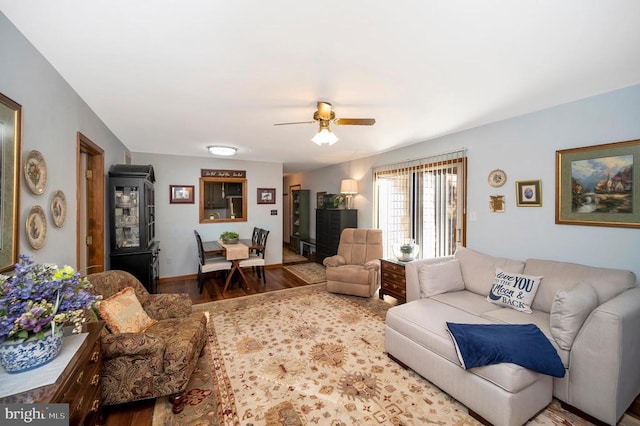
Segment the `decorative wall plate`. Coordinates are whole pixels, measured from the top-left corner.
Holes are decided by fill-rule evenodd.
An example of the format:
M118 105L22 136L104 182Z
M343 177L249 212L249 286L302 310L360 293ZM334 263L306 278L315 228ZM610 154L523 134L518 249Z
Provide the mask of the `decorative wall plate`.
M491 172L490 173L488 177L488 183L493 187L500 187L504 185L507 179L506 174L503 170L499 169L496 169Z
M25 230L28 241L32 248L36 250L42 248L46 239L47 231L47 225L44 210L38 205L31 207L31 208L27 217Z
M66 218L67 210L66 198L62 190L55 191L52 199L50 208L53 222L59 228L63 227Z
M42 154L36 150L32 150L27 154L24 166L24 171L25 179L29 188L34 194L39 195L43 193L47 182L47 170L46 163Z

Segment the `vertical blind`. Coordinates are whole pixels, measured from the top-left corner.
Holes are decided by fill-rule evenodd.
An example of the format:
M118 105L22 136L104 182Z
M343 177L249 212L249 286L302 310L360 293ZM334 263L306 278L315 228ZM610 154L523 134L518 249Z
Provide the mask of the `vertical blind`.
M407 238L414 239L420 246L419 258L427 258L451 255L462 241L465 193L466 150L462 149L406 162L378 166L373 168L376 213L374 217L376 227L383 230L384 257L393 256L392 245Z

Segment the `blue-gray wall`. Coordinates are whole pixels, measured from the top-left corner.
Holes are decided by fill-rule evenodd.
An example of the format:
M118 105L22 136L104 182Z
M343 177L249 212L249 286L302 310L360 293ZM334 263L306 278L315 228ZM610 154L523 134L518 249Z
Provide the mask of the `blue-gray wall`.
M303 188L312 190L313 208L317 191L338 192L341 178L353 178L359 180L359 193L354 199L360 227L373 226L372 180L371 168L377 165L424 157L462 147L468 148L468 222L467 247L495 255L523 259L532 258L555 259L598 266L631 269L640 277L640 229L566 225L555 225L555 151L559 150L636 139L640 139L640 85L623 89L420 143L378 155L325 168L308 173L289 176L284 179L284 187L300 183ZM516 207L515 194L515 181L542 179L543 207ZM487 175L498 167L507 173L507 183L497 190L487 184ZM506 208L505 213L490 213L489 208L489 195L505 194ZM315 219L312 223L312 234L315 235Z
M47 185L43 194L33 195L21 177L19 249L20 253L30 254L38 262L76 265L76 157L77 135L78 130L104 150L106 171L112 163L123 163L126 147L113 134L41 54L34 48L5 16L0 12L0 92L21 105L23 110L22 154L24 158L30 150L39 150L47 162ZM36 251L32 250L26 238L24 230L27 213L33 205L40 205L47 215L48 232L44 247ZM53 194L57 190L63 190L67 201L67 217L63 228L56 228L51 219L49 208ZM104 247L107 259L104 264L108 264L108 248Z

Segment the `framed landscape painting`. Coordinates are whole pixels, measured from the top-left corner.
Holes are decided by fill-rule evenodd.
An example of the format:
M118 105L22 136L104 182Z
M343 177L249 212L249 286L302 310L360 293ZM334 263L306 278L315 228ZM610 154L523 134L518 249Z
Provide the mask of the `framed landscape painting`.
M556 151L556 223L564 224L640 228L640 175L634 172L635 160L640 159L640 140L629 141Z

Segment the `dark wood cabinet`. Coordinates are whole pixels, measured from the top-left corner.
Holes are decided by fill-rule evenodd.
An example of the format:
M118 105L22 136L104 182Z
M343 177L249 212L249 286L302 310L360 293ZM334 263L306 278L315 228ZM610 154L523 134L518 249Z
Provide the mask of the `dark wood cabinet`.
M83 332L88 332L87 336L58 378L55 383L1 398L0 404L18 403L23 404L34 404L63 403L69 405L69 415L68 424L73 426L78 425L102 425L102 389L101 372L102 366L101 343L100 334L105 322L90 322L85 325Z
M298 254L302 254L300 241L304 240L308 240L310 231L310 190L294 190L291 195L292 197L292 207L291 218L292 220L290 240L290 249Z
M382 300L385 294L395 297L400 302L406 302L406 289L405 266L404 262L393 260L381 259L381 287L379 291L379 298Z
M155 241L155 212L154 173L152 165L113 165L109 171L109 175L111 263L111 269L120 269L131 273L139 279L149 292L155 293L159 273L158 269L160 248L159 242Z
M325 258L336 254L339 243L342 230L346 228L357 228L357 209L316 209L316 251L315 262L322 263Z

